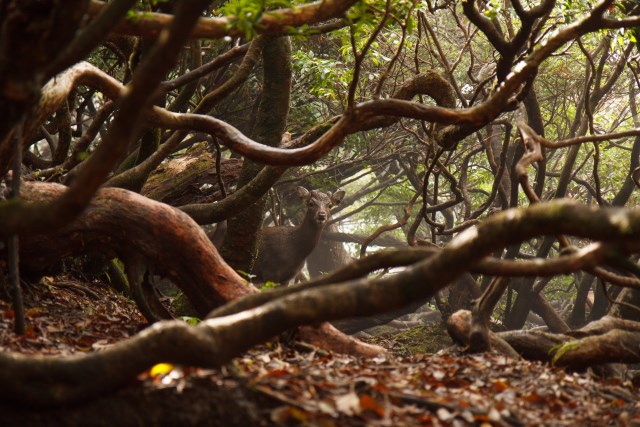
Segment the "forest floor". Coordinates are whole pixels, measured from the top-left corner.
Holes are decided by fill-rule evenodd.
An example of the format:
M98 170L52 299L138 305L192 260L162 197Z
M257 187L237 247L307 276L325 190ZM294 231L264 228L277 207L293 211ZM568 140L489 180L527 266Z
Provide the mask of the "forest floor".
M418 353L414 348L401 345L407 334L387 334L374 340L390 350L389 356L370 359L360 359L326 352L295 341L277 340L255 348L217 371L160 364L141 374L123 389L93 401L71 406L41 410L0 404L0 426L250 426L276 425L353 426L465 426L469 425L490 426L640 426L640 385L634 380L601 380L588 373L570 373L542 364L508 358L498 354L464 355L461 349L448 349L435 354ZM147 325L132 302L99 282L80 281L62 276L43 278L39 285L25 288L28 327L26 336L18 337L12 333L13 311L9 303L0 299L0 351L30 354L59 355L98 351L135 334Z

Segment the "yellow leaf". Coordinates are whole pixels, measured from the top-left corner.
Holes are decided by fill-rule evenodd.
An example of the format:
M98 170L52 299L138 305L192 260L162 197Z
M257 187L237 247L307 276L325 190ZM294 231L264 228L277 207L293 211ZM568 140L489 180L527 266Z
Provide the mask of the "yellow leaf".
M153 378L160 376L163 376L169 374L175 367L174 365L166 363L159 363L152 367L149 372L149 376Z

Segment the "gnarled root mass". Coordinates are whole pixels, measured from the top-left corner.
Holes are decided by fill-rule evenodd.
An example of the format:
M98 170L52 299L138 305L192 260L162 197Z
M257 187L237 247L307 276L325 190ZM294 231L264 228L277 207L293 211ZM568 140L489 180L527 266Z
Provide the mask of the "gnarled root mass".
M600 208L563 201L535 204L527 209L514 209L493 215L458 236L441 250L396 274L370 280L365 278L300 288L279 298L269 299L239 311L222 309L195 327L178 322L159 322L136 337L95 354L65 358L37 358L10 354L0 355L0 398L35 405L47 405L86 399L122 385L138 373L159 362L211 367L220 366L250 347L291 328L345 318L370 315L401 308L417 301L428 299L464 273L466 268L491 267L483 259L497 250L535 236L565 234L620 244L615 247L623 253L638 252L637 243L640 236L640 211L636 209ZM224 302L257 292L242 281L226 266L201 230L186 216L174 209L122 190L107 189L99 192L93 203L77 222L49 236L25 238L23 249L33 262L46 262L63 255L71 255L92 250L111 250L125 260L137 257L176 281L190 298L204 298L192 300L199 311L205 312ZM567 335L568 343L553 352L554 363L573 367L594 363L638 361L637 327L632 323L617 323L614 332L598 333L595 325ZM24 192L32 201L54 197L63 190L59 186L29 183ZM350 350L370 354L379 349L352 346ZM514 341L504 336L504 345L519 351ZM570 272L584 266L566 265ZM325 334L324 344L336 343ZM339 333L329 328L325 330L337 337ZM347 337L341 337L340 344L347 343Z
M29 405L46 406L89 399L124 385L142 371L161 362L207 367L219 367L243 351L284 331L305 324L319 324L320 316L303 309L302 314L279 304L272 310L257 309L225 317L205 321L194 327L179 321L158 322L137 336L98 353L65 357L37 357L14 354L0 354L0 377L5 387L0 392L1 399ZM107 254L136 265L135 272L142 265L171 280L180 287L202 315L228 302L258 292L226 264L199 226L179 210L123 189L102 189L78 220L51 234L23 237L21 246L23 265L27 268L39 268L65 257L91 253ZM332 350L369 356L385 352L382 348L365 344L343 334L327 324L299 329L301 336L315 345ZM32 202L43 202L59 196L65 188L57 184L25 183L23 197Z
M86 254L103 254L120 258L125 263L142 263L157 274L169 279L182 289L201 315L227 302L257 291L225 263L200 227L185 214L167 205L153 201L135 193L120 189L108 188L100 191L81 216L71 224L52 233L26 237L21 240L21 257L24 267L37 268L57 261L61 258ZM63 194L64 187L56 184L24 183L23 196L26 200L36 202L48 201Z
M599 320L594 322L578 330L570 331L565 334L555 334L539 330L524 330L501 332L489 332L491 348L510 355L519 355L528 360L538 360L552 363L557 366L578 370L594 366L613 363L640 363L640 323L621 319L610 316L606 316ZM454 340L464 345L468 345L471 313L465 310L461 310L450 317L447 323L448 330Z

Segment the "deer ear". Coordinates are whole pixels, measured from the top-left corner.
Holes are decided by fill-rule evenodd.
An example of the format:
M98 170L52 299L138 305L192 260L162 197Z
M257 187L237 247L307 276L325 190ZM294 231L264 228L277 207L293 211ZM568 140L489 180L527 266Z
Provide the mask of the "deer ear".
M339 190L332 194L331 196L331 200L334 205L338 205L343 199L345 195L345 191L343 190Z
M301 199L306 200L310 197L310 193L306 188L299 186L298 186L296 190L298 195Z

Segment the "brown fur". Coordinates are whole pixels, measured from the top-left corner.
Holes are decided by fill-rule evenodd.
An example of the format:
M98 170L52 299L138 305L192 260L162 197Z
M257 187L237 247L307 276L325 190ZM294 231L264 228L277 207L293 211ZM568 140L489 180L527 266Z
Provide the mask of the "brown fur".
M290 280L301 270L308 255L313 251L319 240L324 226L331 217L331 207L340 203L344 195L344 191L338 191L333 194L314 190L310 192L302 187L297 187L298 194L308 207L306 214L302 223L298 227L288 226L269 227L262 230L262 236L257 256L252 273L256 276L255 281L261 283L271 281L283 284Z

